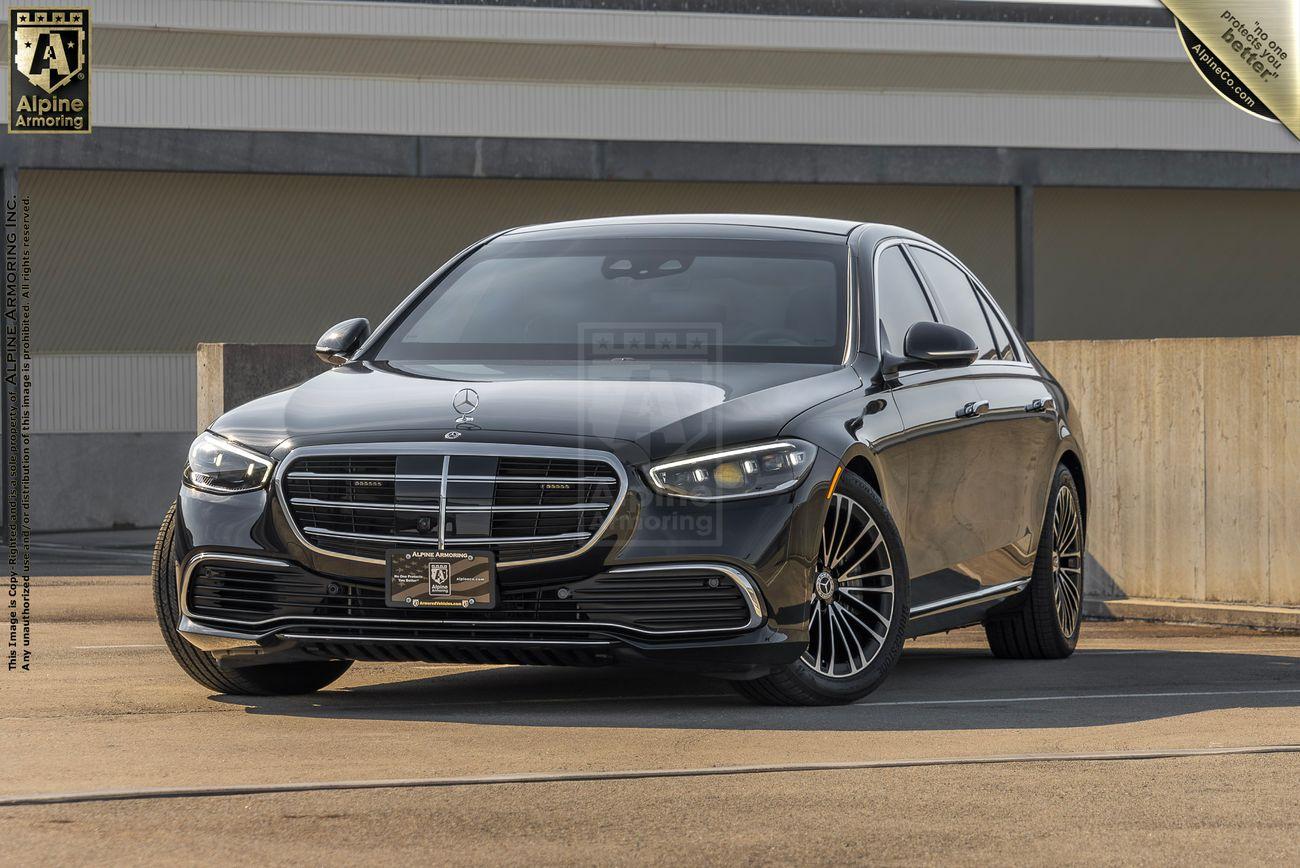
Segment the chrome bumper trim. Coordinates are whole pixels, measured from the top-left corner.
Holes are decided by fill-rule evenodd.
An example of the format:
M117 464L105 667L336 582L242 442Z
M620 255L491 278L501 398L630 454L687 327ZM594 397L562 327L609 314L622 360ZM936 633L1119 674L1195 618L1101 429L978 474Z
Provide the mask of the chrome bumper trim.
M286 632L274 634L280 637L302 641L315 641L349 643L435 644L468 645L503 645L590 646L607 647L615 644L609 640L562 640L544 639L530 640L483 638L464 639L460 638L415 638L305 634Z
M734 627L675 630L652 630L609 622L588 621L492 620L413 620L409 618L351 618L331 616L282 616L256 621L241 621L233 619L204 617L205 621L233 625L244 628L266 628L261 637L276 632L267 625L302 623L355 624L398 624L416 627L493 627L505 630L535 628L604 629L658 637L684 635L739 633L753 629L763 623L764 617L761 598L753 581L743 570L727 565L704 563L674 563L610 568L609 573L648 572L670 572L686 570L716 571L731 580L741 589L751 616L746 624ZM296 564L283 560L242 555L204 552L191 557L180 570L179 605L183 625L199 626L187 608L188 584L195 568L205 561L263 566L300 568ZM246 634L222 632L220 628L206 628L214 632L206 635L248 638Z
M254 649L260 647L258 641L261 636L242 633L212 627L194 622L187 615L182 615L177 629L182 638L201 651L214 652Z

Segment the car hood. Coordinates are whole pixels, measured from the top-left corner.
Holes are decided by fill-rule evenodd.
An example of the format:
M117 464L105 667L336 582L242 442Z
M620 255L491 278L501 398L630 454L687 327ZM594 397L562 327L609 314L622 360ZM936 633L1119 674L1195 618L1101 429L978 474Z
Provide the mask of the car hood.
M796 364L709 364L680 362L651 365L605 362L584 365L534 364L504 365L358 362L332 369L293 388L267 395L226 413L211 426L214 431L267 454L287 441L357 434L428 432L432 439L460 426L463 442L472 442L475 430L575 436L636 442L650 459L719 444L754 442L775 437L793 417L814 405L862 386L859 376L849 367ZM475 390L480 404L469 414L454 410L453 399L464 387ZM472 419L457 423L463 414Z

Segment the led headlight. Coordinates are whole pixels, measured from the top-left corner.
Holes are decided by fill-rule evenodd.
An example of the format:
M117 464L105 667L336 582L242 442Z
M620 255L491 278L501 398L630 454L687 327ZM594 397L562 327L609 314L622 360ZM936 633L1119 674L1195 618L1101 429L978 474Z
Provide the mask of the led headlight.
M722 500L772 494L792 489L800 483L811 466L816 450L811 444L796 440L786 440L773 443L733 449L659 464L648 468L647 475L653 488L666 495L699 500Z
M272 462L268 459L210 432L203 432L191 445L183 476L185 483L199 490L224 494L230 494L255 490L265 486L271 474Z

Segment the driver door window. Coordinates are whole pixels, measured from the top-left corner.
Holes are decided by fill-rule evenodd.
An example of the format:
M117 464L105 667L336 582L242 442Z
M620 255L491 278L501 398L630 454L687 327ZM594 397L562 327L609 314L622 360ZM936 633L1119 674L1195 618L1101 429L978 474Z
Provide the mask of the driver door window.
M914 322L923 321L935 322L936 319L919 281L899 246L895 245L884 250L878 259L877 272L877 296L881 334L880 340L882 349L901 356L903 352L903 341L908 329Z
M912 247L910 252L926 276L943 315L944 321L965 331L974 339L979 349L979 359L998 359L1000 350L995 343L990 327L974 289L963 270L948 259L927 249Z

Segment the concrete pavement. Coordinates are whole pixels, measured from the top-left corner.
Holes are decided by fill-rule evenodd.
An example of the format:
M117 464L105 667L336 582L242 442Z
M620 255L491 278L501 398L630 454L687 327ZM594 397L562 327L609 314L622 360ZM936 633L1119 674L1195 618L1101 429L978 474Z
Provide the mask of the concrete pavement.
M1295 788L1300 756L1285 753L1085 762L1074 755L1300 744L1300 636L1225 628L1088 623L1080 652L1069 661L1012 662L992 660L978 630L910 642L898 669L882 689L854 707L775 710L749 705L716 681L650 672L358 663L335 687L311 697L260 699L210 695L176 668L147 614L148 585L142 579L53 577L35 589L35 672L2 679L4 766L0 797L165 787L274 786L420 778L475 779L502 774L601 773L764 765L746 774L436 786L0 807L0 860L40 865L103 859L132 862L408 862L418 858L467 863L960 862L1167 863L1177 861L1294 862L1300 855ZM792 764L1000 758L996 764L781 772Z

